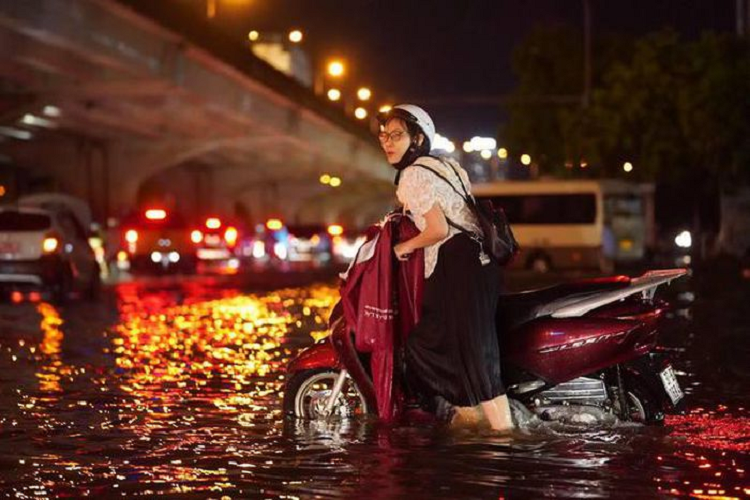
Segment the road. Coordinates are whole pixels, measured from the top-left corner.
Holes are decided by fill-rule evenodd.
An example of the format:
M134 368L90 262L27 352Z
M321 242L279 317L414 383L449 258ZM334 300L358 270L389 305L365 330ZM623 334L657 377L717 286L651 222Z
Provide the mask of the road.
M17 498L53 498L61 496L164 496L172 498L368 497L477 497L562 495L567 496L611 496L618 493L640 498L669 495L704 495L705 499L749 495L747 473L750 426L747 355L750 350L750 322L745 317L750 284L733 277L707 273L672 287L667 296L676 304L662 341L672 350L691 404L689 414L670 418L665 428L621 427L613 429L543 429L514 438L451 432L439 427L422 425L384 426L371 421L322 424L283 421L280 406L286 361L324 331L326 316L337 299L336 283L323 275L138 279L109 286L97 302L72 301L60 307L36 298L0 304L0 488L4 495ZM517 289L561 278L511 274L507 280Z

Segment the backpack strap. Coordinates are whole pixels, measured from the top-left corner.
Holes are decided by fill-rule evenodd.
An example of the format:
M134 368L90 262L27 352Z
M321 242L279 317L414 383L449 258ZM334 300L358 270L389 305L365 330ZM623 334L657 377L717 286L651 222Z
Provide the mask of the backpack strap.
M471 208L471 204L468 198L461 194L456 188L444 175L425 165L419 164L413 164L412 167L419 167L429 171L440 178L448 184L459 197L461 197ZM475 239L477 238L481 239L481 235L479 235L475 232L467 229L455 223L444 214L445 219L449 225L470 236ZM466 189L459 176L459 180L465 192ZM451 168L458 177L458 173L451 167Z
M425 165L421 164L412 164L411 167L419 167L429 171L440 178L449 185L454 192L468 203L466 196L463 195L444 175L429 167ZM463 188L463 182L462 185Z
M458 172L449 161L443 159L439 157L434 157L443 164L447 166L456 176L465 194L465 199L475 201L473 196L469 193L467 188L464 183L463 180Z

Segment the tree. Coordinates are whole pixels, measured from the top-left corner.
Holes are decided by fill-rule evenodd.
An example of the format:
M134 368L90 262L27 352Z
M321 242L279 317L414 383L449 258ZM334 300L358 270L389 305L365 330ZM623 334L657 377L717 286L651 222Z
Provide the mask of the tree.
M747 40L729 36L707 35L691 47L687 63L690 82L680 94L683 113L680 117L680 125L687 138L686 149L690 157L689 163L697 165L714 177L723 189L750 182L750 44Z
M529 153L544 173L566 174L565 163L574 160L578 163L584 156L578 128L582 125L581 109L583 85L583 39L579 32L564 26L537 28L513 53L513 69L518 78L518 85L512 93L508 104L509 120L503 134L503 141L509 145L511 151ZM632 42L621 37L610 36L595 42L594 53L600 56L594 60L592 75L595 88L607 67L606 62L618 61L627 53Z
M652 34L637 40L610 39L599 43L595 49L594 86L591 106L540 104L531 110L529 96L574 94L580 92L581 50L579 40L568 31L558 28L533 33L514 55L514 69L519 73L519 84L509 105L510 115L506 139L512 149L529 151L539 160L541 172L568 175L577 171L564 168L566 163L577 165L583 160L591 166L589 171L601 177L623 176L622 164L631 161L636 167L630 178L691 184L708 180L717 187L750 181L750 41L727 35L709 34L694 42L683 42L675 32L668 30Z
M680 116L685 113L680 109L683 100L679 97L687 82L683 49L675 32L668 31L646 36L634 44L632 59L612 64L605 73L601 86L594 90L592 106L580 121L581 125L574 131L588 147L587 151L600 176L609 177L619 175L623 162L629 161L638 167L635 171L635 177L645 179L672 177L686 164L685 138L679 123ZM570 122L576 124L575 120L571 117Z
M518 84L508 103L509 121L504 140L516 154L529 153L544 172L565 161L565 156L561 113L567 106L578 106L578 102L566 102L562 98L580 94L583 63L581 52L581 35L562 26L548 29L536 29L513 54L513 68L518 77Z

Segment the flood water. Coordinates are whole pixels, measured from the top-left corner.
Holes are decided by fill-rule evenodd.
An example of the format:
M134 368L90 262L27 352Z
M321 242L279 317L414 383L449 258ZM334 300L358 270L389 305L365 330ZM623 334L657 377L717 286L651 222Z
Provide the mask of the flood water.
M735 275L696 274L693 278L672 285L665 296L676 303L661 340L672 349L680 380L688 395L689 413L668 418L664 428L627 425L603 428L537 427L521 431L511 438L450 429L434 424L387 425L363 420L328 424L284 421L280 412L285 362L324 332L327 315L337 298L337 290L328 284L256 294L189 282L162 285L130 283L116 286L96 305L80 301L59 308L36 298L0 305L0 493L12 498L156 496L174 498L538 498L548 496L584 498L742 498L750 496L750 318L750 284Z

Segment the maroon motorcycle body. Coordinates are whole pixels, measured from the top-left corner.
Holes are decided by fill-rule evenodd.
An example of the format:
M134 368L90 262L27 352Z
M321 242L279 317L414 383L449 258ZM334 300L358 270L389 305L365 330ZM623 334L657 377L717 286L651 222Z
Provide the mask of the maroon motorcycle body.
M519 401L538 414L564 414L561 408L587 407L600 413L652 423L660 423L665 412L679 411L683 403L682 394L669 362L657 349L659 327L669 304L654 297L656 288L684 275L686 270L651 271L637 278L619 277L575 282L539 290L501 296L497 315L498 335L502 355L503 377L509 396ZM375 406L375 394L367 365L367 356L357 352L341 317L340 307L331 314L331 336L301 353L289 364L285 408L287 414L305 418L327 417L335 406L334 399L345 404L356 398L370 414ZM305 379L327 373L330 384L306 400L299 392ZM350 387L346 397L338 397L346 380ZM311 405L317 405L319 412L307 411Z
M633 298L626 303L604 308L600 311L578 318L545 318L535 320L500 335L501 349L505 362L525 370L550 383L559 383L638 358L655 349L657 341L657 326L666 309L662 302L648 303Z

